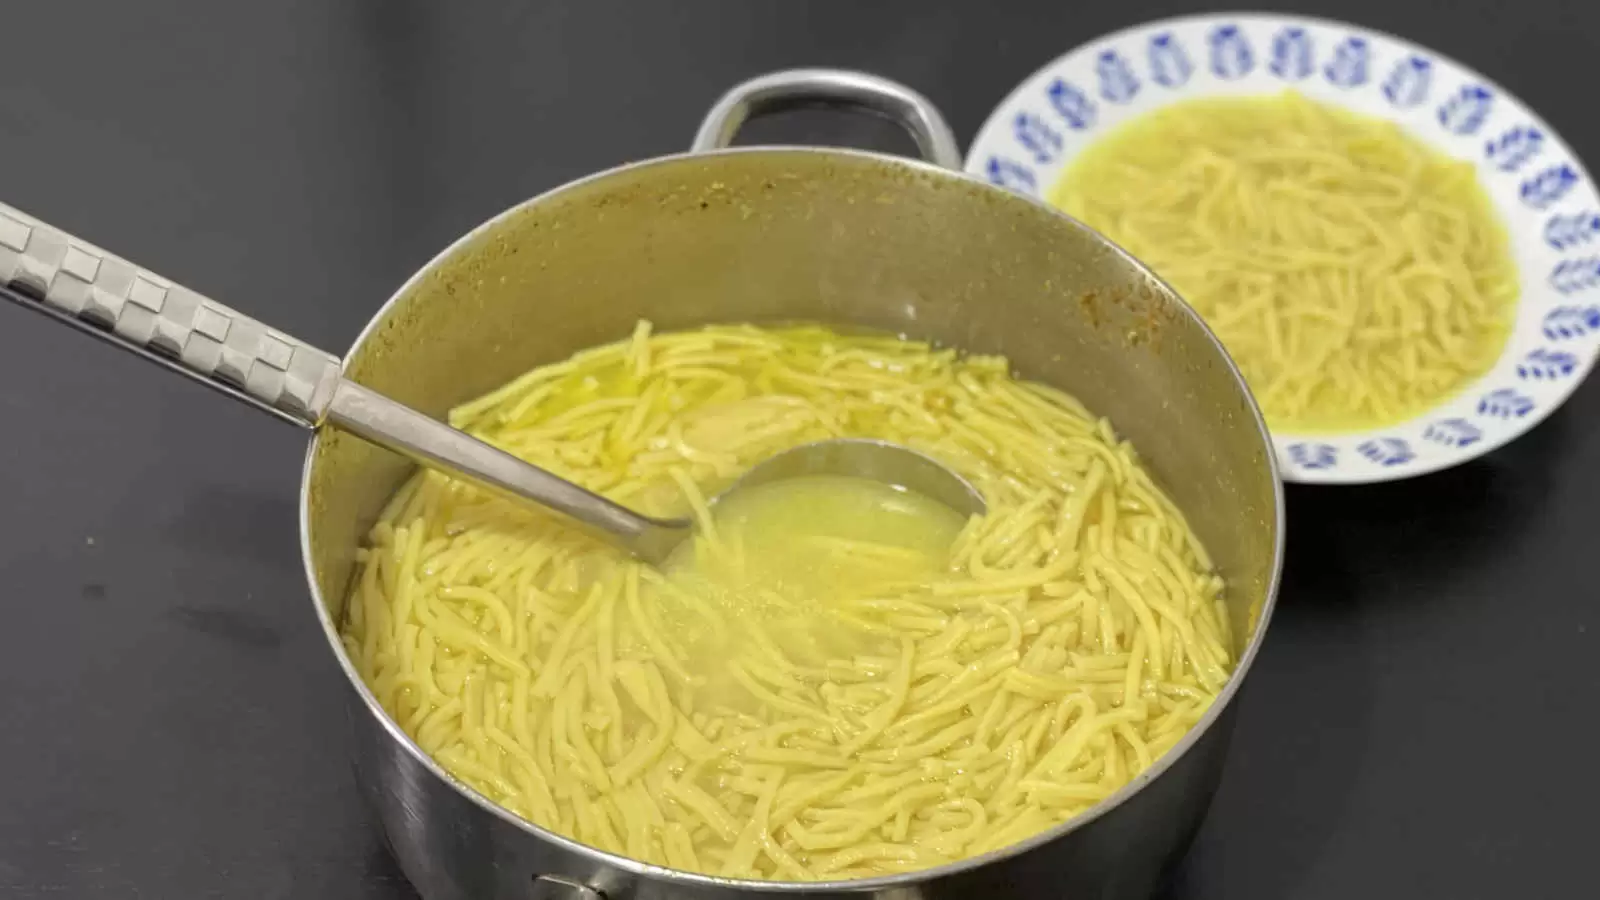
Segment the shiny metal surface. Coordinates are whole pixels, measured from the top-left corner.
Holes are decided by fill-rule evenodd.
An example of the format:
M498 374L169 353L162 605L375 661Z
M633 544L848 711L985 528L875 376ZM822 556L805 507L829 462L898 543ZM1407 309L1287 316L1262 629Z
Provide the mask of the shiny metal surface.
M865 439L836 439L803 444L777 454L754 465L729 489L716 497L719 501L741 489L796 477L814 475L841 475L868 478L911 491L937 501L967 517L986 514L987 505L981 494L967 481L936 460L891 442Z
M448 247L402 287L369 324L345 360L346 375L432 415L578 350L626 336L640 317L664 331L715 322L813 321L900 333L979 353L1004 353L1021 374L1069 391L1111 420L1189 517L1222 574L1240 662L1228 686L1202 722L1150 770L1081 818L991 855L908 876L821 884L737 881L670 871L591 849L518 819L449 777L388 718L345 658L337 631L357 549L378 511L408 471L402 462L336 430L319 433L308 452L302 487L302 548L326 636L347 677L358 778L406 875L429 900L548 897L555 877L607 898L724 898L795 894L818 897L931 898L1147 897L1193 836L1216 786L1233 719L1232 700L1258 652L1276 593L1283 546L1282 492L1263 422L1237 370L1193 311L1146 269L1083 225L1055 211L934 166L867 153L809 148L759 148L661 158L591 176L509 209Z
M925 96L903 85L868 73L823 69L793 69L766 74L734 86L717 101L697 131L691 145L691 152L701 153L730 146L738 130L748 119L770 112L808 105L854 108L881 115L903 126L913 137L924 159L942 167L959 170L963 164L959 143L940 111Z

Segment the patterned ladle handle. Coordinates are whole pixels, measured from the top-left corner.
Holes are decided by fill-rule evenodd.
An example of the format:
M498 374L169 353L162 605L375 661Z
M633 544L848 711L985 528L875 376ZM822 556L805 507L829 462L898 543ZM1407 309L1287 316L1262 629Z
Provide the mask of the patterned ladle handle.
M41 310L288 420L313 428L323 421L341 374L338 358L0 203L0 284L36 300Z
M0 203L0 295L137 354L288 421L311 428L331 424L428 466L524 502L555 510L600 531L642 557L658 560L687 533L688 522L645 517L343 377L339 358Z

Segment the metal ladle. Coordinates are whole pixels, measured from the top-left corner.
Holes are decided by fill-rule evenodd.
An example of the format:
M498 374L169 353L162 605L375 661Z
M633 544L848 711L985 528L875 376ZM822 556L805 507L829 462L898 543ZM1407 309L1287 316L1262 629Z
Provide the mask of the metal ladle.
M417 462L524 503L555 510L605 535L643 560L659 563L692 532L693 520L644 516L343 377L340 359L0 203L0 292L11 300L130 351L288 421L311 429L332 425ZM882 441L839 439L798 446L757 464L726 492L789 477L824 474L861 476L920 493L967 515L984 513L986 504L973 486L938 462L906 448Z

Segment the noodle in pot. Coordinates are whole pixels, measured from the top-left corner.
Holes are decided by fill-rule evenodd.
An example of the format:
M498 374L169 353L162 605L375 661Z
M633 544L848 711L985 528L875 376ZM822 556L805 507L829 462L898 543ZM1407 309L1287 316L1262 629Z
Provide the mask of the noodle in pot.
M1494 366L1510 333L1519 284L1507 237L1470 164L1435 152L1388 121L1366 118L1287 93L1281 96L1191 100L1141 116L1090 146L1056 185L1052 202L1113 239L1164 277L1202 314L1238 363L1271 425L1301 432L1356 430L1404 421L1444 401Z
M651 568L545 514L526 510L430 471L417 473L392 499L363 549L341 637L362 678L394 721L453 776L525 819L605 851L687 871L732 877L802 881L866 877L927 868L1006 846L1086 811L1149 767L1207 712L1236 662L1219 580L1182 515L1109 425L1062 392L1013 377L1004 361L882 336L844 336L819 328L724 326L657 336L642 322L632 337L541 368L451 413L453 424L543 467L649 514L696 516L697 532L664 567ZM804 442L842 436L892 440L942 460L984 493L990 511L967 522L933 502L853 479L797 479L739 492L710 508L710 499L758 460Z

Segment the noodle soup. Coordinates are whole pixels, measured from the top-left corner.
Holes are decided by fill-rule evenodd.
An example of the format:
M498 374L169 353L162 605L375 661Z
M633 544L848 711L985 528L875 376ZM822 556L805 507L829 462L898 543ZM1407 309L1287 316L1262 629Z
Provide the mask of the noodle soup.
M1519 284L1507 237L1471 165L1434 151L1391 122L1350 113L1289 92L1275 97L1196 98L1142 115L1092 144L1065 172L1049 197L1055 205L1106 234L1169 280L1209 323L1238 362L1272 426L1299 433L1352 431L1403 422L1447 400L1496 364L1514 324Z
M389 503L362 554L341 637L356 668L391 717L453 776L524 818L594 847L676 869L722 876L797 881L865 877L923 869L1007 846L1084 812L1146 770L1200 720L1236 665L1219 578L1186 520L1108 423L1062 392L1013 377L1006 362L890 337L842 336L823 329L726 326L657 336L642 322L632 337L538 369L453 413L451 422L515 454L649 514L695 516L697 533L663 568L648 567L546 515L527 511L430 472L416 474ZM802 478L751 489L712 507L707 500L763 457L829 436L890 439L944 461L984 493L989 513L966 521L931 501L858 479Z

